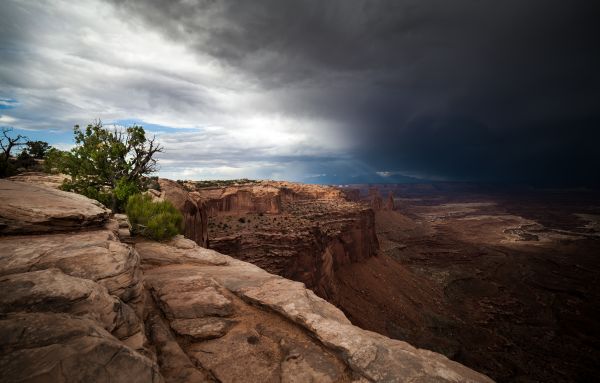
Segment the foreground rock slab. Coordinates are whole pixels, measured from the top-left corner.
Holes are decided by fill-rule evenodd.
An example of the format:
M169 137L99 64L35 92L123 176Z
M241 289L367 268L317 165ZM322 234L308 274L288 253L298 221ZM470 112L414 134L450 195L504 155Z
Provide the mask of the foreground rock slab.
M268 382L299 381L458 382L492 382L489 378L435 353L361 329L351 324L341 311L305 288L303 284L270 274L254 265L222 255L217 260L213 251L194 246L191 240L188 246L179 239L170 245L143 241L134 245L141 257L145 281L150 288L166 322L182 340L178 342L186 355L220 381L235 381L239 380ZM173 263L170 254L188 251L194 256L188 256L190 263ZM217 310L218 302L228 307L226 312ZM190 307L183 309L185 300L190 300ZM229 326L218 320L229 320Z
M0 204L0 234L33 233L51 232L77 230L82 228L104 226L111 212L98 202L89 199L83 196L29 183L0 180L0 194L2 198L2 204Z
M20 313L0 319L0 338L3 342L0 346L0 380L4 382L90 382L157 383L164 382L155 365L148 359L127 347L90 319L72 317L65 314L43 313Z
M107 288L110 293L115 295L125 301L130 301L138 298L141 292L142 286L139 280L138 255L128 246L120 242L112 231L106 229L65 234L25 236L8 236L0 237L0 275L5 275L52 268L57 268L67 275L96 281Z

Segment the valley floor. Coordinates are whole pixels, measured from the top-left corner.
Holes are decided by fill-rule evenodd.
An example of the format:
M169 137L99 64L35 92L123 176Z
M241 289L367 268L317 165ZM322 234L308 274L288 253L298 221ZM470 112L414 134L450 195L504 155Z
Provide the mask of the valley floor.
M598 258L600 254L600 202L588 194L541 193L516 195L461 193L430 191L426 193L396 190L396 211L377 211L375 222L380 245L380 256L342 268L337 274L341 298L338 304L356 325L442 353L501 382L579 382L595 380L600 366L599 334L600 270Z

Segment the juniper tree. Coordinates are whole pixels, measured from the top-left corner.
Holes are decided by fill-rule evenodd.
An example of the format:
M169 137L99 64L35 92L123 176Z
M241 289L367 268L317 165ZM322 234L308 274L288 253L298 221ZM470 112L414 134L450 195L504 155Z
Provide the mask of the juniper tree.
M128 197L142 190L144 177L158 170L154 155L164 149L157 142L155 137L148 138L142 126L134 126L126 128L105 129L100 121L81 129L77 124L74 128L74 137L76 145L65 158L61 158L62 166L61 170L72 178L63 185L63 189L76 192L98 200L108 206L114 211L119 211L123 209Z

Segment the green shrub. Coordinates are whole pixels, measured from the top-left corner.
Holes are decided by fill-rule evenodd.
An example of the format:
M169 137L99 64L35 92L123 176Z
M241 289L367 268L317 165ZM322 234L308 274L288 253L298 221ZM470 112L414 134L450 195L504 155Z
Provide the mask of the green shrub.
M123 211L130 197L141 192L136 182L128 180L126 178L122 178L117 181L115 187L112 191L114 195L112 200L115 204L112 208L116 211Z
M44 160L44 171L48 173L61 173L65 172L71 159L70 153L65 151L59 150L55 148L50 148L46 153Z
M183 231L183 215L168 201L153 202L149 195L141 194L133 194L128 200L125 210L131 225L131 230L133 235L137 234L157 240L164 240L169 239Z

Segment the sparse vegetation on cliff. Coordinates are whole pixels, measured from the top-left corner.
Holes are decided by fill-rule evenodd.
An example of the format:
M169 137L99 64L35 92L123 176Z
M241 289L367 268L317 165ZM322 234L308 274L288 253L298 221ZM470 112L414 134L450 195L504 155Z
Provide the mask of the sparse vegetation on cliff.
M137 234L157 240L162 240L169 239L182 232L183 226L183 215L168 201L164 201L154 202L149 195L141 194L135 194L129 197L125 210L130 222L132 234Z
M58 151L44 141L30 141L27 137L20 134L15 134L12 128L2 128L0 135L0 178L12 176L25 171L40 171L44 170L44 163L48 153L51 151ZM17 155L14 151L20 147L23 147Z

